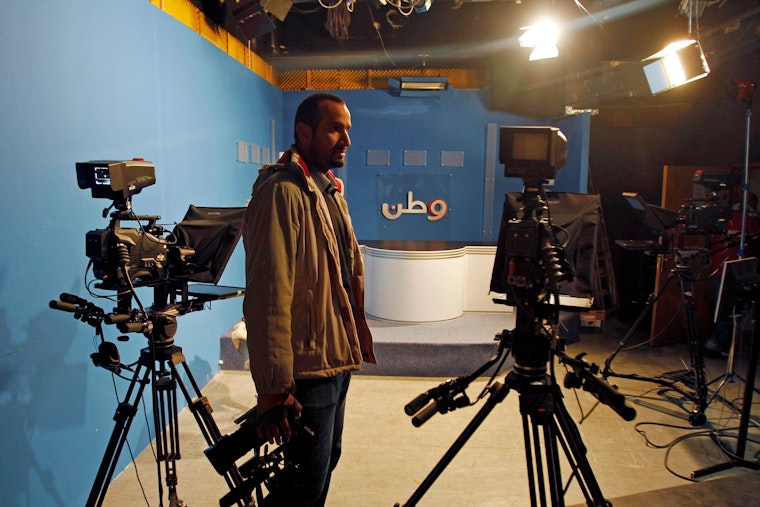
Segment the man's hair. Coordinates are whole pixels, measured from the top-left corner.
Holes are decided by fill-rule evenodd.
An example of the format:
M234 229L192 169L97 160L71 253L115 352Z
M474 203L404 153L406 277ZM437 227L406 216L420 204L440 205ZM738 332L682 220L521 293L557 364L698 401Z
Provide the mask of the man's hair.
M298 142L298 134L295 125L302 122L310 126L312 130L316 130L319 120L319 106L322 102L327 100L335 102L339 104L345 104L345 101L337 95L329 93L315 93L303 100L296 111L294 130L294 138L296 145Z

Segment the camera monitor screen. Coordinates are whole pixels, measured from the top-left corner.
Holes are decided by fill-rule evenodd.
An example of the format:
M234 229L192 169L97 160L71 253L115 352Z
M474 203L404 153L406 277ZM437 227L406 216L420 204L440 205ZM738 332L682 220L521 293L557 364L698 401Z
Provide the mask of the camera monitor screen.
M513 150L512 154L515 159L530 161L538 161L545 160L548 154L549 142L549 138L544 135L537 135L529 133L515 133L513 140Z
M533 127L501 127L500 136L499 161L505 165L505 177L517 177L530 180L546 180L553 179L560 168L565 164L567 156L567 140L560 130L555 127L531 126Z
M678 225L679 214L675 212L664 208L648 204L640 194L629 192L623 192L622 195L626 201L635 211L645 225L655 232L659 234Z
M124 202L148 186L153 185L156 181L154 164L141 160L119 161L102 160L76 163L78 186L82 189L90 188L92 197L109 199L119 202Z

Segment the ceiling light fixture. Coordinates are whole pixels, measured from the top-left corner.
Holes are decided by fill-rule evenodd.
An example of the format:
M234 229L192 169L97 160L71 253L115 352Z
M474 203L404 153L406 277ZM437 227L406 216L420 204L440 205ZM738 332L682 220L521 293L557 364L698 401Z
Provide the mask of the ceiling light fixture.
M405 76L398 79L390 78L388 80L390 86L399 91L399 96L423 96L434 95L435 93L447 90L449 85L449 77L415 76Z
M644 64L643 69L651 93L655 95L678 86L688 83L707 76L710 70L699 42L695 40L685 40L670 44L662 50L643 60Z

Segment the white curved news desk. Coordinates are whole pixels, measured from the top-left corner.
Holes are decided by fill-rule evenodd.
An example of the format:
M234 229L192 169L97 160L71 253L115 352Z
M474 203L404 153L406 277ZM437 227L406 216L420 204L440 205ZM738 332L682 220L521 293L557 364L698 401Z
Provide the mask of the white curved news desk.
M496 249L496 245L469 245L462 243L435 241L415 241L387 240L383 241L363 241L362 246L365 268L365 304L367 314L377 319L404 322L430 322L450 320L459 317L466 311L509 312L511 308L494 303L489 295L490 278Z

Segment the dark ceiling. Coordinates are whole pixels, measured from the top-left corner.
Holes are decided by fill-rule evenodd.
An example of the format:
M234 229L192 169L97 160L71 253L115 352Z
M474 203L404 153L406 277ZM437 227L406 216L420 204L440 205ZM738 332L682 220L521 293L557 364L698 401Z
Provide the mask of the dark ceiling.
M223 27L262 57L276 72L363 69L387 72L426 69L431 72L484 69L488 79L476 88L490 88L492 108L530 116L553 117L567 113L567 107L580 110L622 106L688 104L736 93L736 77L760 82L760 0L690 0L696 14L689 18L689 0L434 0L425 13L409 9L410 15L401 15L399 8L422 0L356 0L338 0L284 0L194 0L209 21ZM689 36L700 41L711 70L710 80L652 97L639 62L676 40ZM535 23L538 14L547 13L547 6L555 23L560 24L559 58L528 62L529 49L519 47L520 28Z
M531 24L539 13L548 11L564 28L558 45L561 53L569 54L581 66L600 61L639 60L662 48L668 41L689 34L688 0L518 0L470 1L435 0L426 12L415 11L410 0L323 0L295 0L289 9L287 0L193 0L208 16L252 48L277 70L368 68L383 69L423 67L444 68L490 67L510 54L527 51L516 46L521 27ZM715 53L719 58L758 58L760 37L758 26L758 0L692 0L701 12L692 18L692 37L699 37L706 51ZM394 3L412 13L404 16ZM248 15L248 24L241 22Z

